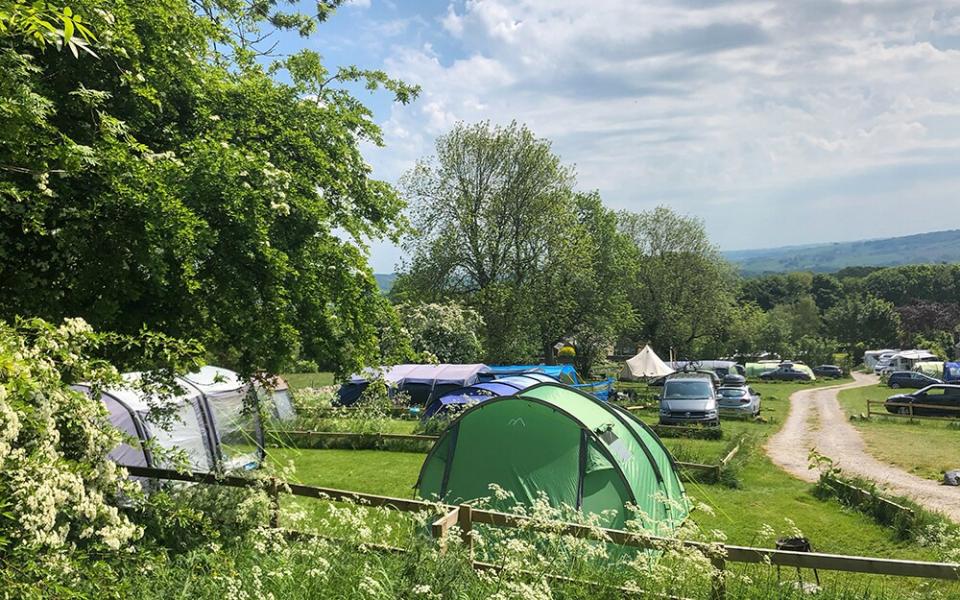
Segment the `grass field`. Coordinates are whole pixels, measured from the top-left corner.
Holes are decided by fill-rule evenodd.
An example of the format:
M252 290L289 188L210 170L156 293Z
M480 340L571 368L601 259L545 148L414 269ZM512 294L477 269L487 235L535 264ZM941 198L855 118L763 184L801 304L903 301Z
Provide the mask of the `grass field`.
M771 464L759 447L764 439L776 431L786 418L790 394L811 384L772 383L753 386L763 395L763 415L767 422L723 421L724 435L722 440L700 440L665 438L664 443L683 460L716 463L733 439L748 437L748 447L738 467L739 488L716 484L686 483L688 494L708 509L694 511L692 518L703 530L720 532L728 543L772 547L776 535L786 535L798 529L811 540L816 550L822 552L920 560L938 560L936 549L895 539L892 531L877 524L865 515L845 508L835 501L823 501L814 497L811 486L793 478ZM296 466L296 480L303 483L398 497L410 497L425 455L418 453L365 450L305 450L285 448L270 450L271 459L280 464L291 462ZM886 586L888 590L917 590L922 580L869 578L870 586ZM318 508L305 499L288 499L284 505L320 515ZM826 582L852 581L862 586L867 579L833 574L820 574ZM656 409L639 412L647 422L656 422ZM394 421L396 431L414 426L412 421ZM948 587L944 592L960 594L960 588ZM814 385L831 385L839 382L819 382Z
M919 419L912 422L898 417L874 417L868 421L857 420L853 423L863 436L870 453L879 459L921 477L940 480L946 470L960 468L960 426L947 420L931 420ZM848 415L867 414L867 399L881 401L901 390L892 390L884 385L878 385L845 390L839 394L840 404Z
M297 389L312 387L312 388L332 385L335 383L334 374L329 372L317 372L313 373L292 373L282 374L281 377L287 382L289 387L295 393Z

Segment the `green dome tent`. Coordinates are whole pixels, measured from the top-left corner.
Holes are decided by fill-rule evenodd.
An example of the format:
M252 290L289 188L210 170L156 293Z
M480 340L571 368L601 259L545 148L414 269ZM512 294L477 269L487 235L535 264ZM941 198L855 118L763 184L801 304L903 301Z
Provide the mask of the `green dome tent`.
M512 493L515 502L530 507L542 492L554 508L567 506L600 516L601 526L620 529L631 517L625 505L636 505L641 512L646 529L655 534L667 534L681 524L689 514L689 504L674 461L657 436L637 418L622 409L561 384L543 383L520 391L516 395L492 399L466 410L439 438L425 460L416 486L421 497L456 503L492 496L490 485L495 484Z

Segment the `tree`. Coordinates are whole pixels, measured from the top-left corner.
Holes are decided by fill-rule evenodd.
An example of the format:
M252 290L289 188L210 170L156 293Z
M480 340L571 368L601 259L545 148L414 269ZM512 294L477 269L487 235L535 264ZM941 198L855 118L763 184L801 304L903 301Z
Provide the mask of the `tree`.
M956 302L960 295L960 265L908 265L883 269L869 274L863 281L864 288L867 292L900 306L919 301L946 303Z
M616 213L606 208L597 193L586 194L578 193L575 197L575 224L566 235L565 256L556 261L557 268L536 274L537 290L533 292L534 317L539 329L539 341L545 357L552 362L553 345L567 338L574 340L576 352L574 363L581 374L588 377L595 361L604 356L622 332L637 325L623 279L630 279L637 266L636 251L629 239L619 231Z
M816 305L820 311L827 311L843 298L845 292L842 284L838 278L828 274L824 274L818 273L813 275L812 283L810 292L815 300Z
M937 332L948 332L952 333L960 329L960 304L954 302L948 303L917 301L910 304L897 307L897 312L900 317L903 333L908 339L921 334L925 335Z
M863 296L848 296L827 312L824 317L825 327L828 334L851 349L859 346L881 348L895 346L900 336L900 317L891 303L871 295Z
M424 303L422 304L403 304L397 307L404 327L409 333L414 351L433 355L442 363L473 363L480 362L483 351L478 333L483 329L483 318L475 311L455 303Z
M392 295L396 300L428 302L455 300L476 309L484 320L483 341L488 362L530 361L542 353L550 361L553 344L567 337L575 337L586 368L620 323L631 321L616 312L626 308L616 282L619 270L625 267L623 238L616 236L615 220L596 194L574 193L572 172L552 153L549 142L535 137L526 127L514 123L504 127L481 123L473 125L459 124L436 141L436 155L423 159L403 179L403 188L413 208L413 227L404 244L412 256Z
M700 341L721 335L733 302L733 272L708 239L702 222L697 219L680 215L663 206L643 213L620 212L618 216L620 229L634 244L640 260L633 282L629 282L632 305L642 324L642 339L659 348L671 348L681 355L693 352Z
M378 359L377 324L390 306L380 301L360 240L395 235L403 204L391 186L372 179L358 144L382 140L368 110L343 87L354 80L389 89L396 101L408 102L418 91L378 72L351 68L328 74L315 52L304 52L277 60L269 59L266 37L279 28L306 33L341 2L319 1L317 18L278 10L276 0L252 3L174 0L80 0L72 7L91 31L104 33L92 48L98 57L46 51L20 35L0 38L0 97L7 113L0 123L0 273L0 318L34 314L55 321L64 316L83 316L98 329L134 334L144 328L202 341L214 359L244 371L279 370L299 355L341 372ZM334 235L335 228L347 233L352 241ZM285 84L273 76L285 70Z

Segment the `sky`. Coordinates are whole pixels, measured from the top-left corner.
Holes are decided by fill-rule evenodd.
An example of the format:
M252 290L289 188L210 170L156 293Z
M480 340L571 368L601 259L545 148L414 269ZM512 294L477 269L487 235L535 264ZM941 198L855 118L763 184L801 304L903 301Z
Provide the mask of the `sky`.
M702 218L714 243L727 250L886 237L960 227L960 3L923 0L590 0L351 0L309 39L284 38L281 51L304 46L320 51L328 67L351 64L384 70L424 90L410 106L394 105L385 93L360 93L383 130L385 146L362 149L376 177L393 183L420 158L432 154L435 138L459 121L524 122L537 136L549 139L564 162L576 168L578 189L599 191L608 207L638 211L661 205ZM398 249L375 242L370 249L374 272L391 272L401 258Z

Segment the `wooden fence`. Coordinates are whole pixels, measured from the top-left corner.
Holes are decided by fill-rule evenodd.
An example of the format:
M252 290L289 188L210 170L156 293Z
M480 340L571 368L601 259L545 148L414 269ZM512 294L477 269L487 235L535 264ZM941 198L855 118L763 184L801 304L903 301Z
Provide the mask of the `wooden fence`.
M948 420L956 420L960 419L960 406L953 406L935 405L919 403L901 402L888 402L867 399L867 417L877 416L901 418L908 418L911 422L915 419ZM914 408L927 409L956 413L956 416L939 416L915 415ZM905 412L892 413L886 410L887 406L898 408L907 408ZM883 410L871 410L874 405L880 406Z
M834 488L834 492L840 494L845 493L853 497L860 503L864 503L875 502L883 507L892 514L898 514L911 520L916 517L915 511L909 507L902 505L879 494L834 477L826 477L825 482L827 485Z
M715 600L725 600L725 571L729 563L760 564L852 573L960 581L960 564L939 563L800 552L688 541L569 523L557 523L549 525L549 531L577 538L590 539L646 550L661 550L669 548L684 547L699 551L710 560L715 569L711 598ZM273 510L271 526L280 527L280 494L357 503L405 512L444 512L431 526L431 534L442 543L451 527L458 526L465 548L473 556L473 527L479 524L505 528L528 528L534 523L530 517L473 508L469 503L455 506L320 487L307 486L280 481L276 478L260 479L139 467L126 467L131 476L235 487L264 489L270 494Z

